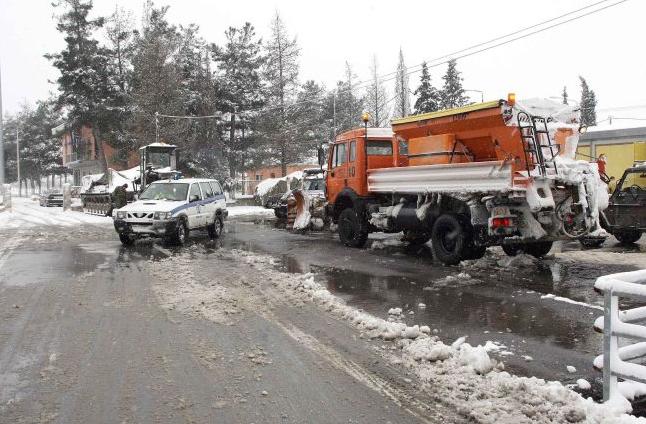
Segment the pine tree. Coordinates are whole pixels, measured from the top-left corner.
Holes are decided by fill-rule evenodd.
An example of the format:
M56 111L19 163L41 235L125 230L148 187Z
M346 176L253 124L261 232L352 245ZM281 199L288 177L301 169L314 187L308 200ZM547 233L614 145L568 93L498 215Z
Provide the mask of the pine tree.
M65 48L59 53L45 55L61 73L57 81L60 94L57 102L58 108L66 108L68 112L68 119L78 125L91 125L97 149L98 157L103 169L108 168L103 149L102 133L110 131L118 117L112 107L118 94L115 88L114 75L110 74L110 60L109 53L94 37L94 33L104 25L104 18L88 19L93 6L92 0L61 0L58 5L63 5L67 9L58 19L57 30L65 35Z
M330 93L331 99L327 101L330 104L335 103L335 110L329 110L330 119L336 120L333 124L336 130L336 134L333 134L333 138L338 134L361 125L361 114L363 110L363 100L355 94L357 90L355 86L357 77L354 73L350 64L345 62L344 80L337 82L336 92Z
M441 108L441 98L439 90L432 85L429 71L426 61L422 65L420 84L414 93L417 97L414 107L415 109L415 114L425 113L437 111Z
M593 90L589 89L587 82L582 76L579 76L580 81L581 85L581 99L580 103L581 113L581 124L584 126L592 126L596 125L596 105L597 103L595 94Z
M296 124L288 121L288 108L294 103L299 86L298 81L299 66L298 61L300 53L296 38L290 37L280 16L277 12L271 22L270 29L271 33L265 45L265 53L266 63L264 69L264 74L268 98L268 104L270 108L263 116L265 135L268 142L272 144L279 158L282 175L286 176L288 163L295 160L294 148L298 138L290 129Z
M562 103L566 105L568 105L568 98L567 87L565 86L563 87L562 96Z
M248 124L243 118L245 111L258 108L264 105L263 89L260 72L264 59L261 55L262 42L256 36L254 28L250 23L246 23L240 28L230 27L225 33L226 43L222 46L212 45L212 53L213 59L218 65L217 78L218 84L216 105L218 110L229 114L230 118L222 127L225 133L222 137L222 141L229 168L229 176L235 177L237 171L245 167L246 151L251 148Z
M405 65L403 53L402 49L400 47L399 58L395 78L395 106L394 117L404 117L410 115L410 99L409 78L406 65Z
M378 73L378 66L376 56L373 56L370 72L372 80L370 85L366 88L365 106L371 118L369 125L373 127L382 127L387 125L390 111L388 105L387 93L382 80Z
M446 74L443 76L444 84L440 93L441 97L441 108L446 109L463 106L468 103L468 98L464 94L464 90L462 86L462 78L457 68L456 59L451 59L448 63Z

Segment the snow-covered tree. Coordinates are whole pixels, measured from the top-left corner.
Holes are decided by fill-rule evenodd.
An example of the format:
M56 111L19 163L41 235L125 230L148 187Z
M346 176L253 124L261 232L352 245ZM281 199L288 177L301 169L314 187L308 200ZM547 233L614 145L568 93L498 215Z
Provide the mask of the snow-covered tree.
M439 90L432 85L430 73L426 61L422 65L420 84L414 93L417 98L414 106L415 110L415 114L427 113L436 111L441 108L441 98Z
M565 86L563 87L562 96L562 103L566 105L568 104L568 98L567 87Z
M371 82L366 91L366 95L364 99L364 105L371 117L371 121L368 123L373 127L382 127L387 125L390 116L390 112L388 104L387 92L382 80L378 73L378 65L376 56L373 56L370 71Z
M579 76L580 81L581 85L581 99L580 103L581 113L581 124L585 126L592 126L596 125L596 108L597 102L596 97L594 91L590 89L588 85L586 80L581 76Z
M223 46L212 45L212 56L218 67L216 73L218 82L216 104L217 109L229 115L229 119L221 126L224 133L221 139L223 146L223 152L227 160L230 176L235 178L236 172L244 168L248 151L258 144L252 139L253 135L248 120L253 118L256 114L246 112L263 106L265 102L260 71L263 65L264 59L261 54L262 43L255 33L254 27L249 23L245 23L241 28L230 27L225 33L226 40Z
M410 92L408 71L404 61L403 50L400 47L399 58L395 78L395 94L394 117L404 117L410 115Z
M292 123L288 122L288 109L295 101L299 86L298 81L299 65L298 60L300 53L296 38L290 36L279 14L276 13L270 24L270 34L265 45L265 61L264 73L267 95L267 108L263 114L263 129L265 138L278 159L283 177L287 172L287 165L296 159L292 153L294 149L293 144L298 142L298 138L291 137L287 129Z
M65 47L58 53L45 55L61 73L57 80L60 93L57 103L59 108L65 108L68 113L68 119L78 125L89 125L92 129L96 143L99 160L103 167L107 168L106 158L103 152L102 133L108 133L119 118L113 107L118 93L115 82L115 77L111 72L109 50L99 45L94 33L104 25L105 18L89 19L93 5L91 0L61 0L57 5L66 9L58 18L57 30L65 36Z
M468 103L468 97L464 95L464 90L462 86L462 80L461 74L457 69L457 64L455 59L451 59L448 63L447 71L443 77L444 83L442 90L440 91L441 101L441 108L446 109L463 106Z
M336 107L335 106L336 116L335 121L336 133L335 135L347 130L361 125L361 114L363 110L363 100L357 95L356 82L357 77L354 73L350 64L346 60L345 67L344 76L343 80L337 82L337 86L335 92L329 95L337 98L328 100L328 104L335 101ZM330 111L330 115L334 115L335 111ZM330 116L333 120L335 116Z

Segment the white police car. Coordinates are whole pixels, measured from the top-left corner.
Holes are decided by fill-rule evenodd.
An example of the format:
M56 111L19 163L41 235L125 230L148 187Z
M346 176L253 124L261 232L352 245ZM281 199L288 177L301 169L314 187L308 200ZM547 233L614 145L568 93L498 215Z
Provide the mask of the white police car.
M224 221L228 215L224 193L218 181L210 179L201 179L190 178L175 180L165 180L153 182L142 192L137 201L129 204L113 212L114 225L121 241L125 246L133 243L135 239L143 237L163 237L165 241L175 244L184 244L191 230L205 228L212 239L220 236L223 230Z

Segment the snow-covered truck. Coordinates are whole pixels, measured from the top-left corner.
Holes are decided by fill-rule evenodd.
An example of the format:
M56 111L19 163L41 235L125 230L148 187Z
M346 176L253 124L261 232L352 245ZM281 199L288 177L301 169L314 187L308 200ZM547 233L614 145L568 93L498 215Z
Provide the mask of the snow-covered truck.
M351 130L339 135L329 149L326 181L327 213L338 226L339 239L347 246L363 247L370 232L402 232L409 243L424 243L431 240L434 257L447 265L482 257L487 247L500 245L509 256L522 252L538 257L547 254L554 241L606 235L599 223L599 211L607 207L608 198L607 187L600 179L594 164L574 159L580 130L579 113L568 106L541 99L517 103L511 94L508 99L482 103L394 120L391 128L366 128Z

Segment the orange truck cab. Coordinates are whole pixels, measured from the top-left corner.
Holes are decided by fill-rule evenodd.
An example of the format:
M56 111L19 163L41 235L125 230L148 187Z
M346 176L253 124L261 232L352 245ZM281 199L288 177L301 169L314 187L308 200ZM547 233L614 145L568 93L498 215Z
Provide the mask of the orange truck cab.
M406 117L392 122L392 128L363 128L350 130L339 135L329 148L326 181L327 213L338 226L340 241L349 246L359 247L364 245L371 231L403 232L404 239L412 243L424 243L431 240L434 257L447 264L455 264L464 259L477 259L483 255L487 246L500 245L510 256L521 251L540 257L549 251L554 240L581 237L599 229L597 205L598 175L579 163L563 156L566 144L578 141L570 125L557 126L548 119L514 107L514 101L498 100L459 108Z

